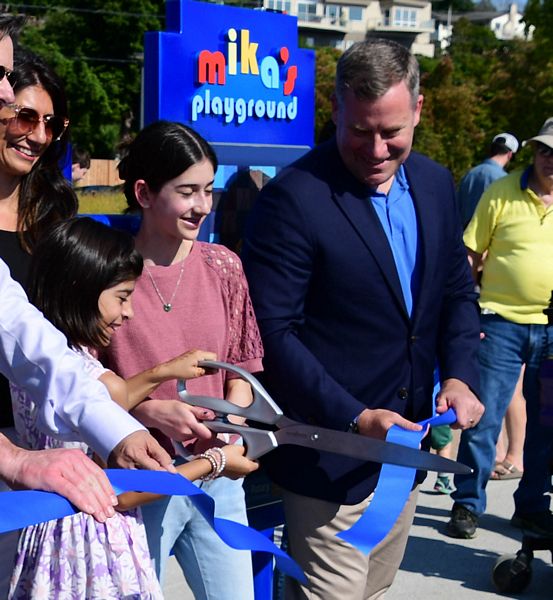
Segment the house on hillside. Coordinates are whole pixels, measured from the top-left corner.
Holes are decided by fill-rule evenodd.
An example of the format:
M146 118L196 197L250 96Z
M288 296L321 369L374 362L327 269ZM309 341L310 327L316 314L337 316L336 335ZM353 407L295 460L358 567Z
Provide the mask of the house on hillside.
M355 42L371 36L383 37L392 39L410 48L413 53L432 57L434 53L434 45L431 39L435 28L432 17L431 2L426 0L334 0L330 2L314 0L263 0L263 7L267 10L273 10L297 16L300 39L307 46L331 46L340 49L345 49Z
M464 18L475 24L487 25L492 31L497 39L503 40L522 39L531 39L535 27L531 26L527 34L525 30L525 25L523 21L523 16L518 10L517 3L512 3L507 11L476 11L454 14L450 12L432 12L432 16L436 24L435 32L432 37L438 50L444 51L449 45L454 23L463 18Z

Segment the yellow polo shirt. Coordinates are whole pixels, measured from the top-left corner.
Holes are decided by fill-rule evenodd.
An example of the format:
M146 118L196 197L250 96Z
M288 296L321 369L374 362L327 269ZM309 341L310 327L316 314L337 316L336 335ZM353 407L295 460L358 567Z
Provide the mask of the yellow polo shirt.
M488 251L484 266L481 288L480 303L481 308L490 310L511 321L522 324L547 324L547 317L542 312L548 305L553 287L553 206L545 207L533 191L527 187L530 168L525 171L517 171L491 184L482 195L475 212L464 233L464 243L470 249L480 254Z

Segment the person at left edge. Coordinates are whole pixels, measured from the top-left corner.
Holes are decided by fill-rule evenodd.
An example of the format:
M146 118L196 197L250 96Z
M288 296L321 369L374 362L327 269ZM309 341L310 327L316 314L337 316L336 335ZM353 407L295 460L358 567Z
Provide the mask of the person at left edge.
M29 302L21 286L12 279L5 261L0 260L0 373L27 390L40 406L38 419L44 431L60 437L69 436L75 429L98 454L112 465L124 468L173 469L169 456L138 422L112 401L104 386L86 375L81 358L68 349L65 337L52 326ZM112 506L116 500L105 474L81 452L68 450L37 452L29 452L16 447L4 436L0 434L0 477L13 486L36 488L61 493L80 509L90 513L101 521L114 512ZM14 64L12 36L16 35L23 20L3 13L0 19L0 106L14 103L14 93L9 80Z

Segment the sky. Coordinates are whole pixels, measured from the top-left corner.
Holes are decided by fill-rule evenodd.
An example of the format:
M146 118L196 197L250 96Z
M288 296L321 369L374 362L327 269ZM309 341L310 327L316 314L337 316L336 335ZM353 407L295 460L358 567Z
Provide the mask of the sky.
M512 0L492 0L492 2L497 9L502 11L507 10L512 2ZM519 12L523 12L524 8L526 4L526 0L515 0L518 6Z

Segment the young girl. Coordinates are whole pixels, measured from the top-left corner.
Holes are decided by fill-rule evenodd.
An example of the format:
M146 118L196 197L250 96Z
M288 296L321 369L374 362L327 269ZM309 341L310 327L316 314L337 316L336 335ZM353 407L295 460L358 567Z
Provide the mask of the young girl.
M160 383L171 378L194 378L205 372L197 366L198 360L215 358L215 354L201 351L189 352L137 375L129 384L104 368L93 355L93 349L107 346L114 332L133 316L131 298L136 280L142 272L142 259L136 251L131 237L87 218L69 220L56 225L40 242L33 257L31 270L30 299L67 337L69 344L87 359L90 374L105 383L114 399L127 408L131 408ZM46 598L53 600L78 600L162 599L162 593L151 563L140 512L134 509L116 515L102 524L83 513L25 528L21 535L9 595L9 599ZM37 427L34 402L21 390L13 387L12 396L16 428L28 448L78 447L89 453L87 446L75 435L75 442L61 442L41 433ZM204 452L201 458L180 467L180 472L192 478L221 474L224 464L222 451L228 465L225 472L232 476L242 476L257 467L233 448ZM120 496L121 508L131 508L157 495L128 493Z
M138 281L133 299L137 318L115 335L107 352L109 365L126 378L189 347L205 348L217 354L219 360L235 364L251 372L261 371L262 347L240 259L223 246L196 241L200 227L212 208L212 191L217 160L209 144L196 132L181 124L163 121L152 124L142 130L128 148L119 168L129 208L142 213L142 222L135 243L144 259L144 273ZM173 497L145 506L143 512L150 550L158 573L162 577L165 563L172 549L197 600L253 600L253 582L249 554L228 548L206 528L200 517L186 498ZM173 439L181 434L182 423L187 409L178 399L175 382L162 385L133 412L147 427L155 427ZM187 384L190 393L218 397L246 406L251 402L251 390L247 383L220 371ZM217 516L246 523L244 496L241 482L220 479L202 484L202 488L216 500ZM213 564L213 555L218 557L217 564ZM140 354L133 350L140 346Z

